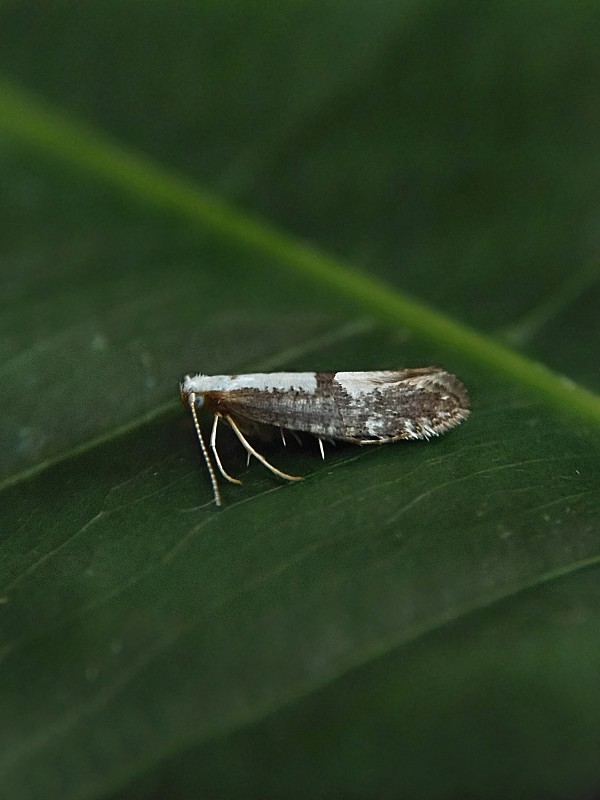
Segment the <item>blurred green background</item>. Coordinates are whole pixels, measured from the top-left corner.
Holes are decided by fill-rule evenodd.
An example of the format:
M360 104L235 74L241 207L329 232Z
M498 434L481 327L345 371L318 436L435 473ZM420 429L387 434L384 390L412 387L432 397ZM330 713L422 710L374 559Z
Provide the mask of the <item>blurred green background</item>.
M5 2L0 5L0 399L0 467L3 531L0 541L0 782L12 798L173 797L575 797L600 789L599 467L600 229L600 8L592 2L264 2L57 1L45 3ZM321 463L313 443L268 453L277 466L309 477L300 486L280 486L223 434L221 455L245 486L223 487L226 510L215 514L188 418L178 403L177 383L185 372L228 373L292 369L373 369L441 363L466 380L474 409L468 424L435 443L363 450L339 447Z

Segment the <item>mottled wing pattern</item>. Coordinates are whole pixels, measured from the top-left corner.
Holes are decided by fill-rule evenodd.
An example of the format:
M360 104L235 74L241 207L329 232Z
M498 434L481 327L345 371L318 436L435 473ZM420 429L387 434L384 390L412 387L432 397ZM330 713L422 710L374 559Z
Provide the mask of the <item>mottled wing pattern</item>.
M279 390L275 387L262 392L241 388L226 392L206 392L204 399L206 407L224 416L230 415L248 431L257 423L316 435L320 437L347 441L359 444L384 443L404 439L422 439L440 434L462 422L470 414L467 391L455 376L437 367L394 371L316 373L316 390L309 392L301 389Z

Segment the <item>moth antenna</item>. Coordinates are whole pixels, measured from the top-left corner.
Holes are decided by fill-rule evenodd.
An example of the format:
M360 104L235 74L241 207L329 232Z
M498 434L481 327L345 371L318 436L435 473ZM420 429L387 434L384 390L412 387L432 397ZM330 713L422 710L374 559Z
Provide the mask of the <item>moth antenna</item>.
M231 476L226 472L222 465L216 446L216 438L218 422L220 418L221 414L215 414L214 416L210 442L210 447L212 451L218 468L222 476L231 483L242 485L242 481Z
M197 435L201 450L204 457L211 481L215 504L219 507L222 505L216 475L205 444L201 431L196 411L195 402L196 396L194 392L191 392L188 397L188 401L190 406Z
M323 460L325 460L325 455L323 441L319 436L318 438L319 446L322 459Z
M303 479L302 477L289 475L279 470L268 462L263 456L254 449L246 439L232 418L233 417L227 415L225 418L246 450L249 455L253 455L258 460L272 472L283 479L293 481L298 481Z

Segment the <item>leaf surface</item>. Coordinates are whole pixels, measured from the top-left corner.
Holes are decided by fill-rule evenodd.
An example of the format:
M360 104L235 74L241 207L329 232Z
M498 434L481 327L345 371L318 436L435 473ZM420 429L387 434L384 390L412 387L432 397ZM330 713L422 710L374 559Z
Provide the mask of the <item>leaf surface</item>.
M507 7L497 14L456 4L285 4L231 12L223 4L113 4L51 5L33 31L27 6L7 5L0 13L0 120L2 217L9 222L2 248L0 468L4 533L0 542L0 780L14 798L250 796L569 796L598 787L600 636L598 617L600 405L596 364L598 269L594 258L593 209L598 163L582 132L598 124L592 79L598 60L593 9L556 5L548 15L526 3L535 37ZM219 453L243 487L222 486L225 508L215 510L189 417L178 401L177 383L185 372L232 373L278 369L377 369L440 363L460 375L472 394L469 422L439 440L375 448L329 447L322 463L315 442L266 445L265 453L280 469L307 477L300 485L282 485L223 433Z

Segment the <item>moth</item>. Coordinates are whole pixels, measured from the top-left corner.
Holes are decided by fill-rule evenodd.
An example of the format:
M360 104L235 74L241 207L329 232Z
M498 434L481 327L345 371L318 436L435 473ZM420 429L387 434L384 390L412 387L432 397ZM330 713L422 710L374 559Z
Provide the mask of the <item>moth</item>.
M199 426L197 411L204 407L214 415L209 445L218 471L227 481L237 484L242 482L226 473L217 450L217 430L220 420L228 424L247 452L280 478L291 481L303 479L281 471L268 462L248 441L246 437L279 431L285 445L285 431L308 433L317 437L321 454L324 459L324 441L343 441L361 445L383 444L400 440L427 439L445 432L465 420L469 414L469 401L466 389L457 377L437 366L415 369L357 372L286 372L239 375L187 375L179 385L183 403L190 408L198 440L209 474L216 506L222 503L215 470Z

